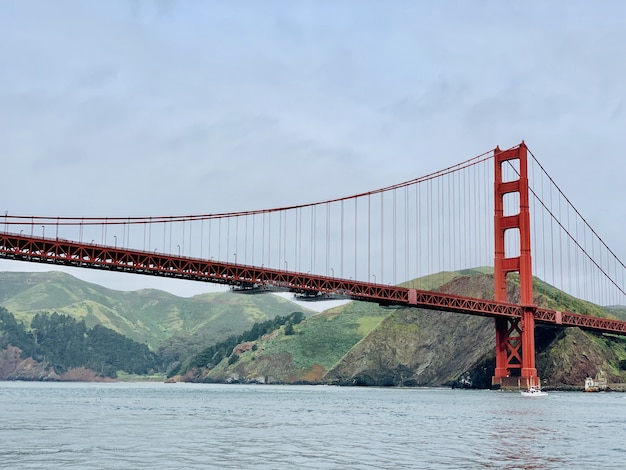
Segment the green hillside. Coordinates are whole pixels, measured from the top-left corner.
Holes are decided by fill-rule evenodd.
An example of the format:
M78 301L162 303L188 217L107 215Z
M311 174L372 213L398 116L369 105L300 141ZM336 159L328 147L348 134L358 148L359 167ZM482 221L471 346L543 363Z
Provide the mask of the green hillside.
M276 295L236 295L228 292L204 294L188 298L182 298L162 291L149 289L130 292L117 291L83 281L62 272L29 273L1 272L0 277L0 306L4 307L26 326L30 325L31 320L37 313L56 312L84 321L88 328L101 325L156 350L162 341L175 337L184 338L192 336L200 343L212 343L234 334L240 334L255 323L300 310L308 316L314 313Z
M10 311L27 327L37 313L54 312L84 321L87 328L101 325L148 346L157 353L164 370L176 375L173 380L230 382L319 383L350 385L383 385L434 386L458 384L488 387L494 365L494 319L413 308L385 308L372 303L354 302L314 315L293 303L273 295L237 295L230 293L207 294L189 298L180 298L158 290L121 292L81 281L71 276L58 273L0 273L0 305ZM537 369L545 384L551 386L580 385L585 377L603 371L612 382L626 382L626 339L569 328L536 325ZM489 267L437 274L409 282L407 286L479 298L493 298L493 275ZM623 306L601 307L570 296L539 280L533 279L534 303L540 306L598 316L625 318L626 310ZM519 298L519 278L513 275L509 278L508 295L514 302ZM297 310L305 313L305 320L269 323L277 317L287 317ZM262 322L270 327L260 331Z
M293 334L287 334L284 328L235 350L238 358L231 357L212 368L196 370L189 379L211 381L252 381L288 383L308 382L340 384L430 386L471 383L481 387L489 387L494 365L494 336L493 319L481 317L411 308L384 308L372 303L353 302L312 317L295 326ZM594 375L602 369L615 382L626 382L626 339L582 331L576 328L556 328L538 325L536 330L537 368L545 383L552 386L581 385L586 375ZM423 289L435 289L460 295L481 298L493 298L493 276L488 268L436 274L406 284ZM598 316L616 317L624 311L617 308L608 309L572 297L535 278L534 283L536 305ZM519 279L511 275L509 282L509 296L514 299L519 298Z
M255 341L255 347L241 354L235 365L231 365L225 360L213 369L200 371L196 378L200 380L219 381L245 380L250 377L264 377L264 381L284 383L301 381L314 382L320 381L331 368L361 340L369 334L389 314L389 310L371 304L360 302L352 302L344 306L334 308L309 318L293 328L293 334L285 334L285 327Z
M626 306L609 306L611 307L607 307L607 311L617 318L626 321Z

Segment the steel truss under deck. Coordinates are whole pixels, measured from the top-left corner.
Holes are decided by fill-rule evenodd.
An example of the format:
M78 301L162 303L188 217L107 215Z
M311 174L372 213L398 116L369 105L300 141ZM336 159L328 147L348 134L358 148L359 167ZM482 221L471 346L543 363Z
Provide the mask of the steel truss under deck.
M0 232L0 258L33 262L41 262L66 266L98 269L208 282L250 289L266 287L311 296L334 294L340 297L392 306L415 307L518 321L523 316L524 306L504 302L472 298L443 293L286 271L143 251L131 250L95 244L81 243L67 240L25 236ZM566 312L537 308L533 310L535 322L563 326L574 326L606 333L626 334L626 322Z

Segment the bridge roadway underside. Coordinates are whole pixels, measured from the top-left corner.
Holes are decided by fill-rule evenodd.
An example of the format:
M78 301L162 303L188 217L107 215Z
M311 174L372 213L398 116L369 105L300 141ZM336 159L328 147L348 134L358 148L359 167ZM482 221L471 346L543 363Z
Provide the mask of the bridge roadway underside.
M333 294L345 298L393 306L413 307L498 318L511 318L520 317L525 309L532 309L536 322L566 327L576 326L584 329L607 333L626 335L626 322L622 321L540 308L466 297L442 293L295 272L171 255L56 239L26 236L0 232L0 258L31 262L43 262L58 265L151 275L228 285L246 289L269 287L279 290L312 297Z

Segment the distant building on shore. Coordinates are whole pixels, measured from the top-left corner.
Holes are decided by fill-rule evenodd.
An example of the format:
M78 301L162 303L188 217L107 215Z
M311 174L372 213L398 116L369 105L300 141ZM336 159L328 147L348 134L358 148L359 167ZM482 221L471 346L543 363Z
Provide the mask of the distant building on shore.
M607 381L606 376L603 372L600 372L596 375L595 379L591 377L587 377L585 380L585 385L584 392L594 392L605 391L607 388Z

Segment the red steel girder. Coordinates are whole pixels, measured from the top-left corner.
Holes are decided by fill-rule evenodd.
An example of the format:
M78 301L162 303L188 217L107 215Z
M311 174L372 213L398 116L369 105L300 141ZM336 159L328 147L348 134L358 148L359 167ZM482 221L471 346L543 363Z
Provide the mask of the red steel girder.
M26 236L0 232L0 258L34 262L43 262L68 266L109 270L193 280L236 286L272 286L297 293L336 293L351 299L388 305L423 308L498 318L520 318L524 308L519 305L434 292L295 272L192 258L57 239ZM539 308L534 313L536 322L565 326L577 326L585 329L626 335L626 322L565 312L560 312Z
M541 323L571 327L579 327L583 329L596 331L606 333L613 333L626 335L626 321L617 320L574 313L557 311L541 308L537 308L535 314L535 321Z

